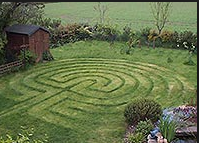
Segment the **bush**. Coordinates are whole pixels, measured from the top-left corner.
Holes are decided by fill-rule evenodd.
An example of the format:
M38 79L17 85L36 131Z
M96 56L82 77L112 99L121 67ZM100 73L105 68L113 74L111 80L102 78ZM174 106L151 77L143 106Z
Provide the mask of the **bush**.
M54 30L60 26L61 24L61 20L59 19L54 19L41 17L40 18L36 20L33 24L38 25L39 25L46 28L52 33L53 33L53 29Z
M146 140L145 139L144 135L140 132L136 133L133 133L128 135L128 143L142 143Z
M35 64L36 58L37 57L34 53L29 50L24 50L26 51L22 50L21 49L20 54L18 58L24 62L26 67L30 66L31 65Z
M150 132L154 127L154 126L151 121L152 120L147 120L145 121L139 121L136 127L135 131L136 133L141 132L145 137L146 138Z
M194 32L188 31L183 31L185 32L181 32L178 37L177 43L177 47L182 49L186 49L190 51L191 52L195 52L196 54L197 50L197 34L192 33Z
M0 143L44 143L49 141L47 140L48 138L46 134L39 139L34 136L34 128L26 128L21 126L21 133L18 133L16 138L15 139L10 135L8 135L7 133L6 138L0 137Z
M148 40L150 41L154 41L154 38L155 40L157 36L158 38L158 33L154 30L151 29L148 36Z
M140 30L140 36L141 34L140 38L142 45L146 45L148 42L148 37L150 34L151 28L147 27Z
M83 25L75 23L71 24L68 24L64 26L62 25L60 25L52 31L51 38L51 46L52 48L57 47L63 45L67 43L74 42L82 40L86 40L91 38L91 33L87 28L89 27L86 27Z
M132 34L131 35L132 31L132 30L129 26L125 26L123 29L123 32L120 36L120 40L123 41L127 42L131 36Z
M145 28L144 28L140 30L141 32L141 36L145 37L146 40L148 40L148 37L152 28L148 27L147 27Z
M124 113L124 115L128 124L136 124L140 121L147 121L145 120L150 119L152 122L153 123L157 121L162 114L162 112L161 105L154 101L155 100L143 98L139 98L134 100L126 106Z
M125 42L129 41L130 38L134 39L141 48L141 45L153 46L153 48L162 46L170 48L176 48L189 50L191 52L197 53L197 33L194 33L190 31L185 31L180 33L166 30L164 31L159 35L156 31L151 28L147 27L142 29L138 31L133 31L131 27L127 25L124 27L122 31L118 30L116 26L118 25L114 25L106 24L108 25L97 24L93 26L87 24L75 23L64 25L61 24L61 20L39 17L37 21L34 24L40 25L48 29L49 29L50 33L51 33L50 38L50 46L53 48L61 46L67 43L75 42L77 41L90 39L99 40L110 42L110 44L113 44L115 40Z
M60 33L59 28L61 25L61 21L60 19L56 19L46 18L42 16L43 17L38 17L37 20L33 21L32 23L36 25L39 25L49 30L50 32L50 47L54 48L55 47L60 46L60 39L57 39L57 37L59 34Z
M7 41L6 40L5 41L3 37L2 39L0 35L0 65L5 63L6 61L5 55L5 51L4 47Z
M66 43L73 42L77 41L77 39L76 35L78 34L78 30L81 26L81 25L74 23L76 24L70 24L63 26L62 25L57 28L54 32L54 34L52 36L52 43L57 44L59 44L55 46L60 46Z
M109 25L103 25L97 24L99 25L96 25L92 28L94 29L93 31L93 35L92 35L95 40L101 40L105 41L112 42L115 40L117 39L115 38L119 35L119 31L114 28L113 26Z
M77 41L84 40L84 41L92 38L91 34L93 33L89 30L90 28L90 26L82 25L78 30L77 36L76 37Z
M163 31L160 35L161 39L163 43L170 43L172 41L174 34L172 31Z
M172 48L176 48L177 41L176 43L176 41L178 37L178 33L176 32L166 30L164 31L160 34L160 36L162 44L162 46L170 48L174 47Z
M49 52L51 51L47 51L43 52L43 56L42 54L43 60L45 60L50 61L54 59L51 53Z
M148 41L153 43L153 48L162 46L162 43L161 38L155 30L150 30L150 32L148 36Z
M50 31L50 47L54 48L57 47L58 47L70 42L74 42L80 40L84 40L90 36L88 32L82 28L82 25L80 24L75 23L71 24L63 25L61 24L61 20L59 19L44 18L40 18L36 24L39 25L40 25L46 28Z

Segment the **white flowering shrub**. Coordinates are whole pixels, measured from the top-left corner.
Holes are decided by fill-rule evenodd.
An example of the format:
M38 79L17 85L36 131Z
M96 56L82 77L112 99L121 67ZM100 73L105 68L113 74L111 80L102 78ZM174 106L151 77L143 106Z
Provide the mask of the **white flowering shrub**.
M185 32L181 32L178 36L177 43L176 47L177 45L177 48L185 49L190 50L188 51L192 53L195 52L197 53L197 32L195 35L193 32L189 31L183 31Z

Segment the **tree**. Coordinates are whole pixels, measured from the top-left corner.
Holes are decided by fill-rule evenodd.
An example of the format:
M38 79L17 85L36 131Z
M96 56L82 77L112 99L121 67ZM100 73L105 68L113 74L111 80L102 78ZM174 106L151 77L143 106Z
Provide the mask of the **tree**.
M95 9L98 13L99 12L100 25L101 24L103 24L105 20L105 15L108 9L107 5L102 5L101 2L98 2L97 6L94 6L94 11Z
M158 34L160 35L162 31L163 27L164 28L168 18L169 14L170 14L171 2L151 2L150 4L154 19L155 19L155 26L156 26L158 30Z
M37 20L38 17L41 17L42 13L43 15L42 9L44 8L44 4L40 2L0 2L0 32L2 33L4 30L4 28L12 24L17 23L33 23L33 21Z

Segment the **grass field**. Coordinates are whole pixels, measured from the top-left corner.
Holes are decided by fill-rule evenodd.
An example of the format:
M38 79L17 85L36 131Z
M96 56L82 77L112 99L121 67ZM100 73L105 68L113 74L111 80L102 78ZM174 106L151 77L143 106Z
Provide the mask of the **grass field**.
M81 41L72 44L68 44L62 47L55 49L50 49L55 59L54 61L45 63L38 64L28 70L1 77L0 82L0 136L7 134L15 134L20 131L20 126L35 127L35 137L39 138L46 133L49 137L49 142L54 143L117 143L121 142L125 132L125 123L123 115L124 108L128 102L137 97L146 97L154 99L161 104L163 108L166 107L181 105L187 102L195 95L195 91L197 84L197 55L193 55L192 59L196 65L191 67L182 63L187 60L189 55L187 51L181 50L176 50L159 48L155 49L143 47L134 49L131 55L120 54L120 48L126 46L122 43L116 43L110 48L108 42L90 41L85 42ZM172 58L174 62L168 63L167 61L168 57Z
M155 29L153 16L150 7L149 2L102 2L102 4L107 6L108 8L107 14L106 21L114 25L117 25L120 29L127 25L131 26L133 30L138 30L148 26ZM85 23L94 24L97 22L99 13L95 11L93 7L98 4L96 2L61 2L57 3L50 3L46 4L45 10L46 16L52 18L61 19L63 23ZM167 23L165 29L176 31L182 31L189 30L193 32L197 32L197 2L172 2L171 13Z

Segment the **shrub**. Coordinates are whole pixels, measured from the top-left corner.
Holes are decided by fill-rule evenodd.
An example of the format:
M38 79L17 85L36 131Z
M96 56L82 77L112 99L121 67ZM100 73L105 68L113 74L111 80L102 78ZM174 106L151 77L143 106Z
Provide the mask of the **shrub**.
M52 33L54 29L58 28L61 24L61 20L59 19L54 19L41 17L35 21L34 24L39 25L48 29L48 31L49 29L51 33Z
M157 47L162 46L162 42L160 37L156 31L154 30L150 30L150 32L148 36L148 40L149 42L153 42L153 48Z
M43 56L42 54L43 60L45 60L50 61L54 59L51 53L49 52L51 51L47 51L43 52Z
M146 140L144 135L140 132L136 133L133 133L128 135L128 143L142 143Z
M123 41L127 42L131 36L132 35L131 32L132 34L132 29L128 26L126 25L123 29L123 31L121 35L120 36L120 40Z
M161 38L162 37L157 36L159 37L155 37L154 45L154 49L156 47L162 47L163 45Z
M177 41L176 43L176 41L178 37L177 38L178 34L179 33L175 32L166 30L164 31L160 34L160 36L162 44L162 46L170 48L176 48Z
M69 24L65 26L61 26L57 28L59 29L56 30L58 30L53 39L55 40L59 40L59 43L62 45L66 43L73 42L77 41L77 37L76 37L79 31L78 29L81 28L81 25L75 23L73 24Z
M148 37L150 34L151 28L147 27L140 30L141 40L142 45L144 43L145 45L148 41Z
M83 24L78 30L78 32L76 37L77 41L81 40L85 40L93 38L92 37L91 34L93 33L89 30L90 28L90 26L85 27Z
M26 51L22 50L20 52L19 59L23 61L25 63L25 67L26 65L27 67L34 64L36 60L36 56L37 57L34 53L29 50L24 50Z
M178 37L177 44L178 47L182 49L186 49L190 51L191 52L197 52L197 34L192 33L194 32L188 31L183 31L185 32L181 32Z
M144 98L139 98L134 100L126 106L124 113L124 115L128 124L136 124L140 121L144 121L148 119L150 119L152 122L153 123L157 121L162 114L162 112L161 105L154 101L155 100Z
M168 43L172 42L172 41L174 34L172 31L163 31L160 35L161 39L163 43Z
M141 36L145 37L147 41L148 39L148 37L150 33L151 29L150 27L145 27L147 28L144 28L140 30L141 32Z
M148 37L149 42L150 41L154 41L154 38L155 40L158 36L157 32L154 30L150 30Z
M154 127L154 126L151 121L152 120L148 120L144 121L139 121L136 127L135 132L138 133L136 132L141 132L145 137L146 139L147 136Z
M49 141L47 140L48 138L46 134L42 136L43 137L39 139L34 136L34 128L29 128L21 127L21 133L18 133L16 139L15 139L10 135L8 135L7 133L6 138L0 137L0 143L44 143Z
M51 46L52 48L57 47L63 45L67 43L74 42L82 40L85 40L91 38L91 32L82 25L81 24L73 23L74 24L69 24L62 26L64 25L59 25L59 27L55 28L52 34L51 39Z
M115 38L119 35L119 31L114 28L113 26L109 25L103 25L97 24L99 25L95 25L93 29L94 29L93 34L94 35L92 35L95 40L101 40L105 41L112 42L115 40L117 39Z
M33 24L42 26L43 27L44 27L50 31L50 47L54 48L55 47L60 46L60 39L56 39L56 38L60 31L59 32L59 28L61 25L61 20L59 19L55 19L40 17L38 17L37 20L33 21Z
M5 41L3 37L2 39L0 35L0 65L5 63L6 61L5 55L5 51L4 47L7 41L6 40Z

